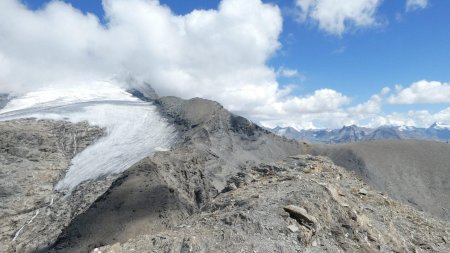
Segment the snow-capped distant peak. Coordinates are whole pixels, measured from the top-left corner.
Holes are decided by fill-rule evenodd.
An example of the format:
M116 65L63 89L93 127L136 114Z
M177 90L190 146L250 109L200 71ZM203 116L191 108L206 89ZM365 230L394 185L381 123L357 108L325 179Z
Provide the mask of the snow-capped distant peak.
M403 126L398 126L397 130L398 129L400 131L408 131L413 130L416 128L412 126L401 125Z
M282 128L278 130L277 133L277 134L282 135L284 135L286 133L287 129L288 128Z
M433 124L430 128L438 129L441 130L445 129L450 130L450 124L440 123L441 122L437 122Z

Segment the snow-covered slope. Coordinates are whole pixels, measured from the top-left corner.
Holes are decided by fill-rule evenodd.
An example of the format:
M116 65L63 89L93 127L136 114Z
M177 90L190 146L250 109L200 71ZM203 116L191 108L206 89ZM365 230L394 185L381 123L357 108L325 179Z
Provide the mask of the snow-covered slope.
M435 123L431 126L429 127L432 128L440 130L450 130L450 124L440 123L441 122L437 122Z
M40 119L67 120L73 122L87 121L93 125L97 125L106 129L107 135L74 157L72 164L66 175L56 186L56 190L71 190L81 182L114 173L122 172L135 163L159 149L168 149L175 139L175 128L169 125L159 114L156 107L150 103L142 101L132 96L119 86L106 82L97 82L78 86L74 88L50 88L28 93L9 102L0 112L0 121L13 119L34 117Z

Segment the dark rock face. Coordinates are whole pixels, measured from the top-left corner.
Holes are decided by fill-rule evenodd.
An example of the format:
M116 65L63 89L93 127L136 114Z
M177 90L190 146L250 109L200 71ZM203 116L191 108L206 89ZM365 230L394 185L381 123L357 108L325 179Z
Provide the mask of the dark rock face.
M159 98L159 97L151 85L145 82L141 82L131 77L127 77L124 81L128 86L127 92L128 92L134 96L144 101L150 102L155 100Z

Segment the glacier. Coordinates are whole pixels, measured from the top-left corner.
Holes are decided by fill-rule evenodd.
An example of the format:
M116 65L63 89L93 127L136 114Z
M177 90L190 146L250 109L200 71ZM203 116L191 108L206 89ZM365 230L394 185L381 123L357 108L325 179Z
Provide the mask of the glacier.
M55 186L55 190L62 191L71 191L82 182L96 179L100 177L123 172L137 162L157 151L169 149L176 139L176 130L159 113L156 106L149 102L145 102L134 97L118 85L107 82L94 82L69 88L50 87L27 93L10 101L0 112L0 121L24 118L63 120L75 123L85 121L105 129L106 135L85 149L74 157L66 174Z

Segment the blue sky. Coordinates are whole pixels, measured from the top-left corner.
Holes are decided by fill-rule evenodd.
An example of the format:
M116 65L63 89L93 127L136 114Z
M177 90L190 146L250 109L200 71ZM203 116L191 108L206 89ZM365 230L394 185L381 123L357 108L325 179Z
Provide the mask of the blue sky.
M392 93L396 85L401 84L404 89L421 80L436 81L443 91L447 92L450 79L450 1L430 0L411 0L419 5L407 10L407 0L384 1L378 0L366 0L379 3L373 10L371 23L361 25L350 18L345 21L345 30L338 32L320 28L321 20L313 18L314 7L319 10L319 4L303 10L295 0L262 1L262 2L277 5L281 11L283 26L278 38L280 45L266 60L266 65L278 73L288 69L297 73L276 76L280 89L291 86L290 96L306 97L323 88L334 90L348 97L351 101L345 106L350 107L365 103L374 95L379 94L384 87L389 87ZM434 103L431 99L416 99L412 102L382 102L380 115L387 118L393 114L402 114L405 119L407 112L427 110L431 114L438 113L449 107L448 94L444 94L444 98ZM186 15L196 9L217 9L220 1L202 0L185 1L169 0L161 0L160 4L168 6L176 15ZM107 23L101 1L97 0L82 1L64 0L83 12L96 14L103 24ZM23 2L32 10L44 9L48 0L24 0ZM287 122L271 120L269 126L277 123L290 124ZM332 127L323 122L314 127ZM430 124L431 118L420 124ZM437 118L446 120L446 114ZM245 111L235 110L247 116ZM305 127L297 123L297 128ZM356 2L365 0L350 0ZM389 120L383 123L390 124ZM316 0L324 2L329 0Z

